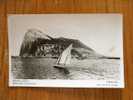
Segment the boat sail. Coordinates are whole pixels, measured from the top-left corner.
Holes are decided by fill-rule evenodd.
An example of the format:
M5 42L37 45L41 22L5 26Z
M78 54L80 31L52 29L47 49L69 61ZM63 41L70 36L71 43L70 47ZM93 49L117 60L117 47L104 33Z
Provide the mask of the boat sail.
M69 65L71 62L71 56L72 44L70 44L62 53L58 59L56 63L55 67L65 67L65 65Z

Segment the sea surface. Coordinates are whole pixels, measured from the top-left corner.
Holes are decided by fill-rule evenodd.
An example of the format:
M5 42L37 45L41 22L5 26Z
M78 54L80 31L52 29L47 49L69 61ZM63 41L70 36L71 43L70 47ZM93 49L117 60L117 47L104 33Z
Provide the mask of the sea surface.
M120 65L120 59L88 59L82 60L72 59L71 61L71 65L67 66L66 67L66 68L69 73L66 73L66 71L61 69L56 68L52 67L56 64L57 59L51 58L38 58L32 57L34 58L28 58L12 57L11 64L12 64L11 69L11 73L13 74L13 78L16 79L63 79L68 80L66 79L73 80L87 80L92 79L97 80L101 80L105 79L105 80L109 79L118 80L120 77L120 70L119 70L121 66Z

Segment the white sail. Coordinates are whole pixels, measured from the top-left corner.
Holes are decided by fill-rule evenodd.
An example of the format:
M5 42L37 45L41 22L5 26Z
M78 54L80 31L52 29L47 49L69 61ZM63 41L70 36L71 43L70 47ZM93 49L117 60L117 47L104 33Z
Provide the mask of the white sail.
M67 65L65 64L70 64L71 58L71 54L72 44L70 44L63 52L59 58L58 57L57 64L62 64Z

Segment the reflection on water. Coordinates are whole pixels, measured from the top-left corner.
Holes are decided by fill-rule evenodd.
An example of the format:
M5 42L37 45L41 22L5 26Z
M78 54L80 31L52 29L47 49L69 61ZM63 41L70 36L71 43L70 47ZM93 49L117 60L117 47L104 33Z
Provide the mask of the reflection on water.
M56 60L57 59L45 58L13 58L12 61L12 70L15 78L24 79L58 79L56 78L61 79L67 79L67 74L66 74L62 71L55 68L53 66Z
M53 67L57 59L47 58L25 58L13 57L12 60L12 69L13 77L17 79L98 79L96 80L105 79L119 79L119 74L120 60L100 59L80 60L79 61L75 60L72 61L72 67L68 67L67 69L68 69L70 73L68 74L66 74L63 70L59 70L59 69Z

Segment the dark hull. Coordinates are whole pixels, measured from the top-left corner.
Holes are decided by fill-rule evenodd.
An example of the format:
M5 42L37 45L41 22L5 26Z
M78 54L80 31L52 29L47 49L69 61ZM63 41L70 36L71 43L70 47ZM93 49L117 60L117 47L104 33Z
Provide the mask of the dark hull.
M66 65L55 65L52 67L59 69L59 70L64 72L65 74L69 74L70 73L69 70L64 66Z

